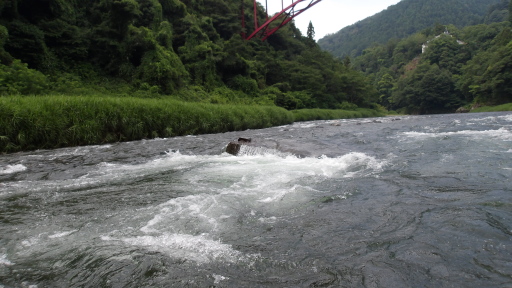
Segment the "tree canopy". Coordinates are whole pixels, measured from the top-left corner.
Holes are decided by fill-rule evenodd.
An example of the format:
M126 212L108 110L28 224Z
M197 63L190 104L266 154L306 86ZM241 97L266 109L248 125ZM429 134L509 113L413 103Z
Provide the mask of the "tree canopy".
M318 41L320 46L334 55L341 58L346 56L355 57L360 55L362 51L374 43L383 44L394 38L403 38L419 32L438 23L452 24L458 27L462 27L481 23L485 19L489 23L505 21L507 16L506 10L502 10L501 2L506 4L509 0L403 0L398 3L377 14L346 27L333 34L328 35Z
M476 103L492 105L512 102L512 32L509 21L497 23L476 25L459 29L453 25L442 26L436 25L404 39L392 39L385 44L375 45L364 50L361 56L354 59L354 67L362 71L371 78L380 95L378 103L390 109L419 114L453 112L459 107Z
M335 108L349 102L362 106L370 106L378 94L361 72L354 70L320 49L314 40L313 24L305 37L291 22L263 42L258 39L247 41L241 38L240 2L224 0L95 0L89 1L67 0L12 0L0 2L0 73L7 74L14 69L20 74L37 75L42 82L30 89L21 88L29 85L20 79L0 78L0 94L46 93L53 91L65 93L81 93L83 87L105 87L118 82L126 93L142 93L146 95L175 95L185 100L218 103L241 103L274 104L288 109L307 108ZM262 7L258 6L258 16L261 22L267 17ZM246 18L252 17L252 11L246 10ZM245 0L245 6L250 7L253 1Z

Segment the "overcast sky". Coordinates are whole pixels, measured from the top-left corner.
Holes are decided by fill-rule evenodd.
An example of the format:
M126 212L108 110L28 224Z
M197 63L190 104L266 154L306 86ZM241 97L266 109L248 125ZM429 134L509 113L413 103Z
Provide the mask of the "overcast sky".
M375 14L385 9L390 6L400 2L400 0L323 0L295 18L296 26L302 31L303 35L306 35L308 25L311 20L315 30L315 39L317 40L328 34L334 33L340 30L344 27L348 26ZM281 0L267 0L269 11L269 15L281 11ZM291 4L293 0L283 0L285 8ZM265 8L265 0L258 0L262 4ZM307 0L298 5L305 3L309 4L310 0Z

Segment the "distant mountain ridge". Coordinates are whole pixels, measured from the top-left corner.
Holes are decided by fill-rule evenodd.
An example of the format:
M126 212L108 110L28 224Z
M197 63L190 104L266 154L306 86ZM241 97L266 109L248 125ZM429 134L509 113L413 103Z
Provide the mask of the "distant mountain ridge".
M327 35L318 41L320 47L338 57L350 56L352 57L360 55L363 50L375 43L384 43L393 38L402 38L410 35L432 26L437 23L442 25L451 24L460 27L478 24L483 22L491 7L502 2L509 2L502 0L401 0L403 1L389 7L385 10L379 13L344 28L333 34Z

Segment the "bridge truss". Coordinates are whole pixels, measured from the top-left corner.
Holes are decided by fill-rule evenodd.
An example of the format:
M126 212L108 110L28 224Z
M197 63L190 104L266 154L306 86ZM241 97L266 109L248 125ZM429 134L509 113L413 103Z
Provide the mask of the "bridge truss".
M253 0L254 4L253 12L254 22L254 31L248 36L246 35L245 28L245 16L243 2L245 0L242 0L242 5L241 9L242 17L242 30L243 28L242 36L244 39L249 40L256 37L260 37L263 42L271 35L281 28L296 17L321 1L322 0L292 0L292 4L285 8L282 0L282 10L269 19L268 16L268 9L267 0L265 0L267 13L267 19L265 23L260 26L258 22L257 13L257 0Z

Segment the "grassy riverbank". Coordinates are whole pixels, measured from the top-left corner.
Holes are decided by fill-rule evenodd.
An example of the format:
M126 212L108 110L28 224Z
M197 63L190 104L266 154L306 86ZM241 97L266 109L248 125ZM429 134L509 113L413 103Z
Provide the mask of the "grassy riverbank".
M376 110L363 108L358 108L354 110L337 110L315 109L306 109L296 110L290 111L293 113L295 122L303 121L320 120L346 119L355 118L360 118L377 117L384 116L384 114Z
M103 97L89 96L85 97L53 96L13 96L9 97L0 97L0 153L39 149L50 149L62 147L98 144L162 137L168 137L195 134L217 133L261 128L289 124L295 121L381 116L377 111L362 109L354 111L308 109L291 112L275 106L223 105L184 102L171 99L144 99L128 97Z
M493 112L508 111L512 111L512 103L508 103L506 104L505 104L497 106L486 106L477 108L471 111L472 112L476 113L481 112Z

